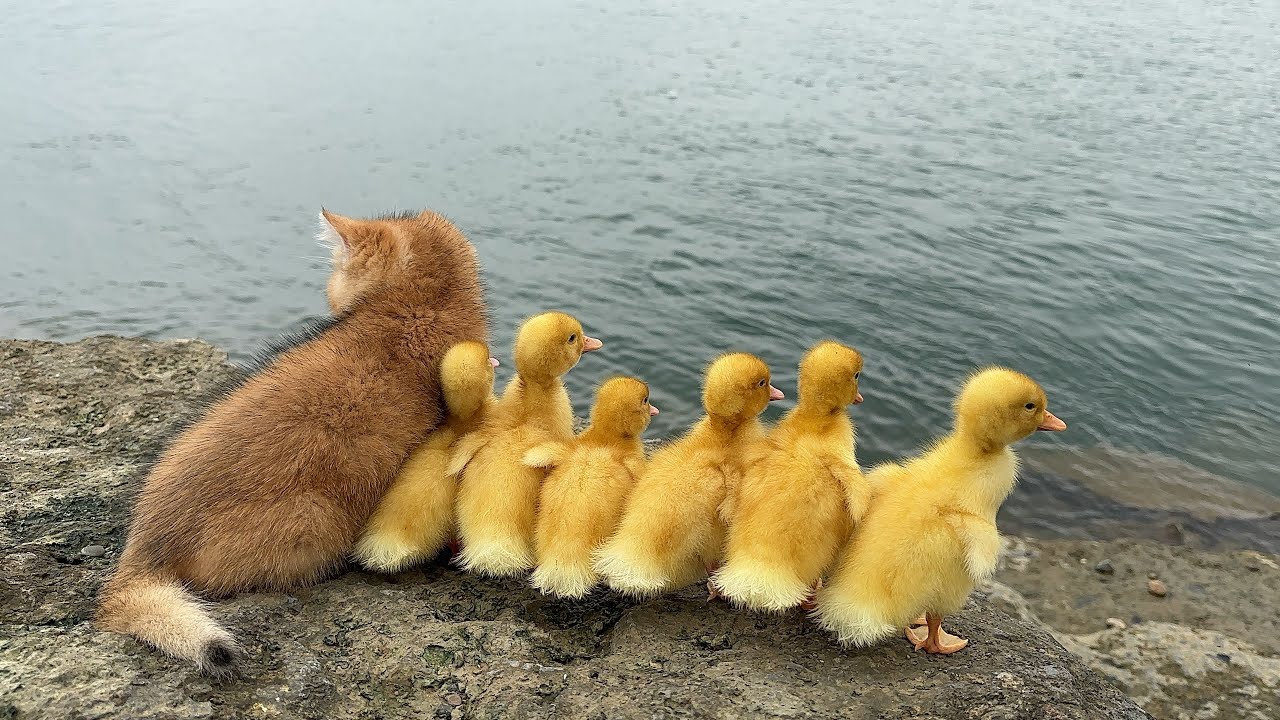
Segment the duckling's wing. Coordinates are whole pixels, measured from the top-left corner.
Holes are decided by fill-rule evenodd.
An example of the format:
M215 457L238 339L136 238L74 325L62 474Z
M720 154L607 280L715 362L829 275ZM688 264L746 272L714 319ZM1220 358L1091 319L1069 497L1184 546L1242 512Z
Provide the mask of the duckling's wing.
M874 468L865 476L873 494L878 494L883 490L905 479L907 475L905 466L895 463L884 463Z
M749 444L742 452L741 465L744 469L749 468L785 450L785 446L770 437L762 441Z
M460 475L465 467L488 442L488 436L483 433L477 432L465 436L456 441L450 450L449 460L445 471L451 476Z
M569 450L569 444L562 441L549 441L534 446L526 451L522 458L522 464L532 468L552 468L563 461Z
M630 479L632 483L638 481L646 466L646 461L642 453L637 455L628 455L623 458L622 463L630 475Z
M854 522L859 522L865 514L869 506L872 495L872 487L867 478L857 465L838 460L832 460L824 464L826 469L838 482L843 489L847 508L850 515Z
M958 511L944 513L944 518L960 539L963 546L966 571L975 582L982 582L989 578L997 569L1001 544L998 529L992 522L971 513Z
M727 526L736 514L739 502L738 489L741 483L737 473L727 473L719 467L707 469L704 477L698 481L712 487L720 484L724 489L724 496L717 508L717 513L721 521Z

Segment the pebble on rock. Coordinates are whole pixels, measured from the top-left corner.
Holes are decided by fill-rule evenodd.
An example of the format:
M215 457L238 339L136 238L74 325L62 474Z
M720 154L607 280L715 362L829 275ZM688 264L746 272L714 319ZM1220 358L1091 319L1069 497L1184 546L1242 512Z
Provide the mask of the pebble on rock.
M1095 571L1105 575L1110 575L1114 573L1114 567L1112 563L1109 559L1104 559L1095 566Z
M1148 583L1148 589L1150 594L1157 597L1165 597L1168 591L1165 583L1157 579L1151 579Z
M1123 620L1114 617L1106 618L1106 627L1110 629L1125 629L1127 626Z
M106 553L106 548L101 545L94 544L94 545L85 546L80 551L81 554L88 557L103 557Z

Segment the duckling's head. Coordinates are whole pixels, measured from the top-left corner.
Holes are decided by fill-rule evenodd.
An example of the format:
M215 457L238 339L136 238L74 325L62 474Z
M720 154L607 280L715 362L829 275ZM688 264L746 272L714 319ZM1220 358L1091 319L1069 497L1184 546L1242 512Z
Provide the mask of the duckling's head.
M560 377L576 365L583 353L599 349L602 345L601 341L585 335L581 324L572 316L559 312L547 312L528 319L520 328L515 341L514 352L516 370L522 378L534 381L548 381Z
M987 450L1001 449L1038 431L1060 431L1066 429L1066 424L1047 409L1047 397L1040 385L1024 374L1004 368L994 367L982 370L970 377L961 390L955 404L957 434L971 439Z
M734 353L721 356L708 367L704 381L703 402L707 414L724 419L740 421L759 415L770 401L782 399L784 394L770 384L770 370L766 363L754 355L743 353Z
M459 418L469 418L482 407L487 399L492 395L494 382L494 370L498 365L498 361L490 356L489 348L482 342L467 341L452 346L446 353L441 362L440 369L442 388L446 407L450 415Z
M591 414L591 427L624 437L639 437L649 425L651 417L658 414L658 409L650 404L649 388L643 381L629 377L615 377L608 380L599 387Z
M833 341L825 341L813 347L802 360L799 367L798 395L800 404L819 411L834 412L863 401L859 388L860 373L863 367L863 358L858 350Z

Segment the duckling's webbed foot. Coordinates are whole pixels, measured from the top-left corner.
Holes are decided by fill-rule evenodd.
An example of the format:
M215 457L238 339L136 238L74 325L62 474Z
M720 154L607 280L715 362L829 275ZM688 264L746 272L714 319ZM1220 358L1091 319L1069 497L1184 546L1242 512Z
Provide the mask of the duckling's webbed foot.
M968 644L968 640L948 633L941 628L942 617L928 612L924 619L924 627L911 627L906 629L905 633L907 638L917 650L922 649L931 654L952 654L964 648Z
M801 610L807 613L812 612L817 609L817 594L823 587L823 581L820 576L813 585L811 591L806 599L801 602L800 606Z
M711 602L724 597L722 594L712 581L708 580L706 584L708 592L707 602Z
M712 580L708 579L706 583L708 594L707 601L710 602L723 598L724 596ZM719 569L719 562L708 562L703 564L709 577L712 576Z

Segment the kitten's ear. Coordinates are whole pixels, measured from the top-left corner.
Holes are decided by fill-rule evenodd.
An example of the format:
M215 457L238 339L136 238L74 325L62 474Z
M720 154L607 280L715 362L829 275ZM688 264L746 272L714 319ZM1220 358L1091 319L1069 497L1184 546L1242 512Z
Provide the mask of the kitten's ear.
M322 208L320 215L320 230L318 236L319 241L333 248L341 247L349 254L353 245L359 241L361 221L336 214Z

